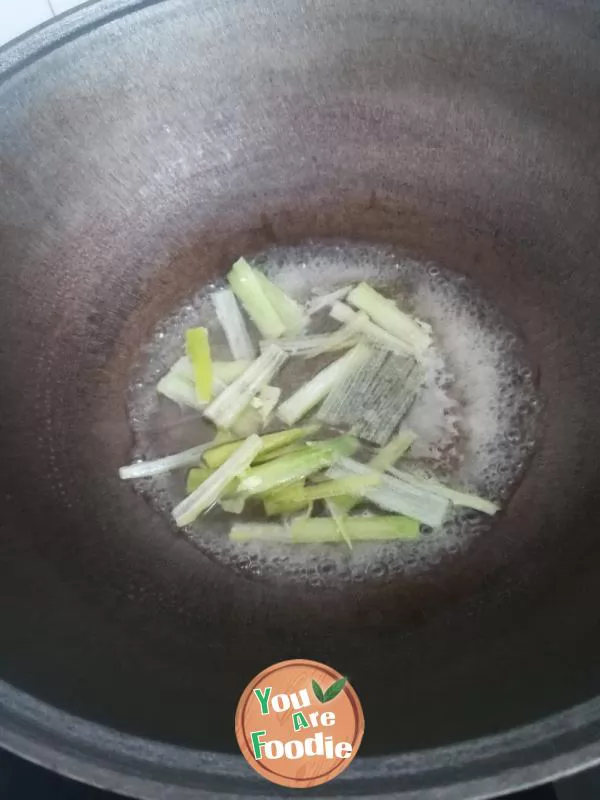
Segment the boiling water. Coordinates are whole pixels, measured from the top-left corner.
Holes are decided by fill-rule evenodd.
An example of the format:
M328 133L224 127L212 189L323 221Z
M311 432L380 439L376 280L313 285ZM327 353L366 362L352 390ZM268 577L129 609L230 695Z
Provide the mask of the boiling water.
M401 426L414 430L419 436L411 455L438 470L454 485L468 487L490 499L505 503L521 478L533 448L540 404L532 372L525 359L522 344L509 325L466 278L434 266L400 258L390 251L378 247L349 245L314 245L297 248L273 249L252 260L296 300L303 301L343 286L363 279L433 326L435 343L426 355L426 386ZM356 543L352 551L341 545L279 545L263 543L230 544L227 533L232 522L239 519L215 509L186 530L191 542L213 558L248 576L331 585L339 581L387 580L399 573L424 569L461 548L475 535L493 535L493 520L465 509L455 511L441 531L425 533L415 542ZM199 325L209 328L213 358L231 358L209 299L215 285L203 288L190 303L161 324L141 355L131 387L129 409L136 442L135 458L156 458L212 439L213 431L192 409L181 409L155 392L156 382L184 352L185 329ZM136 485L166 516L184 495L185 470L141 482ZM313 375L320 362L290 359L275 382L284 388L284 397L306 378L306 365ZM332 326L323 312L314 328L318 332Z

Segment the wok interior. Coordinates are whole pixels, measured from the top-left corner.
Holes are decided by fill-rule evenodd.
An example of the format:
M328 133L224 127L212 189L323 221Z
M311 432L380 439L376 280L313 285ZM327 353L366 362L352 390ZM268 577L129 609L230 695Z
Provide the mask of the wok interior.
M354 1L313 6L296 2L157 5L113 21L30 64L0 87L0 105L5 106L0 143L1 417L0 676L20 688L82 717L139 735L198 748L235 751L233 716L238 697L251 676L271 663L296 656L319 659L348 674L365 708L367 727L362 753L397 752L446 744L522 725L597 695L600 504L598 495L600 299L597 174L598 56L580 36L575 19L560 32L538 24L534 8L523 9L519 25L496 3L484 13L460 3L451 7ZM278 245L333 238L390 244L470 276L524 334L546 404L540 445L523 483L489 534L425 573L388 584L323 590L243 579L206 558L116 476L118 467L129 460L131 443L125 401L131 367L155 324L206 283L222 275L235 257Z

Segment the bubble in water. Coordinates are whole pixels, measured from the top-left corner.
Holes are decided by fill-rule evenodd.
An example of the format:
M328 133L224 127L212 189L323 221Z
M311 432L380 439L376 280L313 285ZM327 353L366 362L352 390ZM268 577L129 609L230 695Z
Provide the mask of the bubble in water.
M536 422L541 405L534 386L534 373L520 348L518 336L465 276L451 273L439 266L398 259L396 252L372 246L318 244L294 248L275 248L253 259L286 291L302 302L312 296L314 288L323 293L364 279L432 325L436 342L425 358L426 386L404 423L420 436L411 453L429 463L441 461L451 483L490 495L490 499L507 498L522 475L536 441ZM231 518L215 509L186 532L191 542L214 560L226 564L249 579L287 581L326 587L346 582L389 581L399 574L423 571L460 552L473 536L485 534L494 522L475 512L456 511L439 532L425 529L417 541L403 542L357 543L352 551L335 545L292 546L258 543L239 545L228 542ZM184 352L185 329L201 324L209 328L213 358L230 359L230 354L210 299L211 285L160 325L149 344L142 349L142 358L133 375L128 406L137 454L151 459L208 440L212 434L199 415L182 411L155 393L156 382ZM174 473L135 483L167 518L184 493L185 475ZM288 388L298 381L297 362L280 377Z

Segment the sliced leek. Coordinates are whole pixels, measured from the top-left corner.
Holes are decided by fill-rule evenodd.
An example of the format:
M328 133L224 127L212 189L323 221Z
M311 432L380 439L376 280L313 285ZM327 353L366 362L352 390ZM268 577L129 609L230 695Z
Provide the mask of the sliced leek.
M259 394L258 396L261 402L261 406L258 410L261 418L263 427L265 427L269 422L278 403L281 396L281 389L278 387L266 385L259 390Z
M258 358L205 409L204 414L215 423L218 427L229 428L235 420L248 405L254 396L262 387L266 385L286 361L287 355L274 344L271 344Z
M233 361L225 361L213 360L212 365L213 378L215 394L221 391L243 373L251 363L251 360L240 359ZM169 372L182 377L192 383L194 382L194 371L191 363L187 356L182 356L174 365Z
M393 467L388 469L389 474L414 486L433 493L445 498L451 501L453 505L461 507L466 507L492 516L499 511L499 506L492 502L473 493L453 489L442 484L438 481L432 478L421 478L414 474L407 471L402 471Z
M347 295L352 288L351 284L325 294L316 295L305 305L305 312L307 316L312 316L324 309L329 308L339 301L342 301Z
M374 322L382 328L417 351L422 353L431 343L431 327L423 322L416 320L409 315L401 311L393 301L386 298L366 283L363 282L351 290L346 298L349 303L359 309L365 311Z
M198 327L186 330L186 352L193 369L196 396L199 402L206 404L211 400L213 389L213 372L208 333L205 327Z
M177 469L198 465L201 461L204 454L210 446L210 443L191 448L181 452L154 460L137 462L119 469L119 477L124 480L152 477Z
M228 276L228 280L233 291L264 338L271 339L277 339L286 332L286 328L268 297L263 284L259 278L257 273L244 258L240 258L233 266Z
M257 541L290 544L308 544L337 543L343 541L334 520L326 518L296 520L288 526L271 523L240 523L232 526L229 536L231 541L242 543ZM397 515L392 516L354 517L347 518L345 524L347 532L352 542L371 541L412 540L418 538L420 530L419 523L412 519Z
M381 483L377 486L365 489L363 495L366 499L383 509L408 516L434 528L440 527L446 517L451 505L450 500L440 496L432 491L419 488L408 482L386 474L382 476ZM334 479L348 477L352 475L364 475L381 474L367 466L349 458L342 458L328 470L328 476Z
M287 425L292 425L304 416L324 399L330 391L350 373L356 369L370 357L371 353L369 347L362 343L358 343L353 349L321 371L280 405L276 415Z
M256 351L234 293L231 289L224 289L212 294L212 299L216 314L223 330L232 355L234 359L253 360L256 356Z
M331 392L318 413L318 419L335 427L347 427L362 439L380 445L385 445L416 398L424 377L422 369L412 357L404 357L376 347L372 357L360 368L351 373Z
M238 490L241 494L251 495L260 494L271 491L277 487L297 481L329 466L342 457L355 450L358 443L351 437L340 437L315 445L309 445L297 452L250 468L241 479Z
M305 327L307 321L303 313L301 306L286 294L282 289L272 282L263 274L257 270L255 270L256 275L265 295L273 308L274 308L286 330L289 334L296 335Z
M231 481L245 471L262 447L260 437L253 435L247 438L227 461L223 464L204 482L173 509L173 516L176 524L180 527L190 524L202 513L207 510L218 501L229 485Z
M309 425L275 433L266 434L261 437L261 442L262 446L257 460L265 458L267 454L280 449L316 433L319 429L319 425ZM205 447L206 452L204 452L203 460L209 467L215 469L225 462L232 455L242 442L238 441L224 444L217 447Z
M364 316L359 316L361 312L357 312L342 302L337 302L331 307L330 316L337 321L349 324L354 322L359 333L367 339L384 346L400 355L411 355L415 353L415 349L403 341L394 336Z

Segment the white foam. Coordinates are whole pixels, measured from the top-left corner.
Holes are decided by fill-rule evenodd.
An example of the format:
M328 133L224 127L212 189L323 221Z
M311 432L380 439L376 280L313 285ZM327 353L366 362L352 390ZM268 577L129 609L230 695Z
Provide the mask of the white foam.
M425 389L404 423L420 436L413 452L414 456L443 462L446 476L495 500L505 500L521 477L533 445L538 402L531 374L516 336L494 308L461 276L403 258L383 248L351 245L308 245L304 247L272 250L255 259L278 284L301 302L309 298L314 287L327 291L364 279L434 326L436 346L429 351L425 362L427 377ZM467 511L456 512L441 532L423 535L417 542L356 545L352 552L337 546L286 547L260 544L236 545L228 542L229 518L216 512L192 526L189 536L200 549L242 573L276 580L308 582L315 585L361 580L386 580L401 572L424 570L462 548L470 538L490 528L491 521ZM215 357L230 357L208 296L215 287L206 287L186 306L161 324L142 354L130 391L130 415L136 438L136 456L154 457L195 445L210 435L197 413L181 410L155 394L156 381L182 353L186 327L201 324L209 327ZM176 473L138 484L165 515L182 498L185 476ZM281 376L284 388L299 382L298 362L294 359Z

